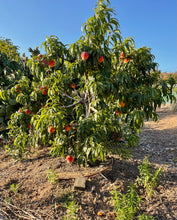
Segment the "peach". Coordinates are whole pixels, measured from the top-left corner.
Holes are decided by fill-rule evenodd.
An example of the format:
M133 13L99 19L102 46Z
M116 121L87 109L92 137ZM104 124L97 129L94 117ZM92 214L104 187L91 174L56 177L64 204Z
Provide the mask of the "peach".
M104 61L104 57L102 56L100 56L99 61L99 63L102 63Z
M52 126L48 127L48 132L50 133L54 133L55 131L54 127L51 125Z
M71 127L69 124L68 126L66 126L64 127L66 131L70 131Z
M81 56L82 60L86 61L88 59L89 55L88 53L84 51L84 52L81 53Z
M122 101L121 100L120 106L123 107L125 106L125 103Z
M66 158L66 159L68 163L72 163L74 161L74 157L70 155L69 154Z
M31 113L29 109L26 109L24 110L25 114L30 114Z
M130 59L129 58L125 58L123 62L126 63L128 63Z
M120 57L122 61L125 57L123 52L121 52Z
M54 60L50 60L48 65L51 67L54 67L55 65L55 61Z

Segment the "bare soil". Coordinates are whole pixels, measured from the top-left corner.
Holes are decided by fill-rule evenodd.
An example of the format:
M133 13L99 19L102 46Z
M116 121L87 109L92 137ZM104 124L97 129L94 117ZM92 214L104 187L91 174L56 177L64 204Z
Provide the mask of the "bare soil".
M9 219L13 220L20 219L44 219L48 220L57 219L61 219L67 215L67 211L66 204L70 201L75 201L78 207L77 214L78 219L83 220L116 219L116 215L114 209L111 192L117 186L122 193L126 191L128 185L136 179L139 173L138 168L145 156L149 156L149 159L155 168L162 167L163 171L163 175L160 180L160 182L151 199L146 199L144 195L141 195L144 201L138 212L153 216L156 220L177 220L177 114L171 111L167 105L158 110L160 118L159 122L147 121L140 135L140 147L137 149L133 149L131 158L124 160L115 155L110 155L104 163L100 163L94 167L80 168L75 164L69 165L64 158L59 157L53 158L48 155L49 148L39 149L30 159L23 161L15 161L5 154L2 140L0 148L0 219ZM74 190L74 181L77 176L87 176L86 187L84 190ZM50 169L55 170L56 174L57 183L52 184L46 176ZM14 191L10 189L13 184L19 187Z

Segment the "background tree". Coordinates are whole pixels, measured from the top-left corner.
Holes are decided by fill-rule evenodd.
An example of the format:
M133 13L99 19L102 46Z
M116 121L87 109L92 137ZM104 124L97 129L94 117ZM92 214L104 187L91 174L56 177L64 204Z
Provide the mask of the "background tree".
M9 60L13 60L18 61L20 60L20 55L18 51L19 47L18 49L18 46L13 45L12 41L9 39L7 39L1 36L0 39L0 49L1 53L5 53L7 56Z
M20 104L16 102L16 95L18 94L11 94L11 88L15 86L16 93L19 93L21 90L19 86L20 85L16 85L21 77L29 72L27 67L26 66L27 59L24 53L21 59L17 46L14 46L10 39L7 39L0 37L0 134L5 134L7 130L6 131L7 122L9 119L11 114L15 112L19 108Z

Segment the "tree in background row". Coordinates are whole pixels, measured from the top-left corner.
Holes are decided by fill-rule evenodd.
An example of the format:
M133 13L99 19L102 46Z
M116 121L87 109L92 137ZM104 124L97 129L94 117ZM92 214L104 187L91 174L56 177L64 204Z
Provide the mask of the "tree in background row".
M6 130L8 120L10 119L11 114L15 112L19 109L20 105L16 100L16 95L12 95L11 92L11 88L15 86L18 82L19 79L21 79L22 75L27 75L27 70L26 65L27 59L23 53L22 59L20 56L17 46L14 46L10 39L5 39L1 37L0 38L0 134L6 135L4 134L7 133L7 128ZM19 89L17 86L17 91L19 91Z
M164 72L162 73L161 74L162 79L169 79L167 78L172 77L176 80L177 80L177 72L173 72L175 73L171 72L171 73Z

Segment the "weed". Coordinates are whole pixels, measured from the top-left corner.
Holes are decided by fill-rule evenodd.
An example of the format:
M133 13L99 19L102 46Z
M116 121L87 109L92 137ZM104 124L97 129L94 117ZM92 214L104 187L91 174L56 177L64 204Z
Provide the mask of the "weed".
M78 220L77 216L76 212L77 214L78 207L75 201L72 201L68 203L68 206L64 206L67 208L67 215L63 217L63 220Z
M6 197L5 200L6 203L11 203L11 198L10 197Z
M115 210L117 215L116 219L121 220L130 220L134 219L134 216L137 212L140 205L142 201L138 193L137 192L138 185L131 184L126 194L123 194L116 189L112 192ZM142 164L138 167L140 174L139 178L138 176L136 180L136 181L139 185L143 185L143 186L146 190L147 195L149 198L153 195L153 191L157 186L162 170L161 168L154 170L152 170L150 162L149 163L148 157L145 157ZM138 216L138 220L154 220L154 218L153 217L143 214Z
M173 160L174 165L176 166L177 162L177 157L174 157Z
M154 220L154 217L143 214L138 216L138 220Z
M47 176L48 180L51 184L56 184L57 182L56 177L57 179L57 174L55 170L52 170L52 168L49 168L47 172Z
M134 215L137 211L141 200L136 190L136 188L134 184L131 184L126 194L123 194L115 190L112 192L114 203L115 210L117 215L117 218L115 219L122 220L132 220L134 216Z
M10 191L12 191L15 195L17 193L19 186L19 184L14 184L16 183L10 185Z
M64 204L63 206L66 206L67 203L67 205L73 201L74 197L73 193L72 192L68 192L64 194L63 194L61 198L60 197L60 202Z
M149 199L153 194L154 192L154 190L157 186L159 180L162 172L162 168L159 168L153 171L151 167L151 165L148 159L148 157L145 157L142 164L138 167L140 173L140 177L137 177L137 181L139 185L143 185L143 186L146 190L146 192Z
M65 192L67 191L60 189L62 188L57 187L57 197L60 197L57 199L57 203L58 203L63 207L67 209L67 214L61 219L64 220L76 220L78 219L76 215L78 208L78 207L75 201L74 200L74 195L72 191Z

